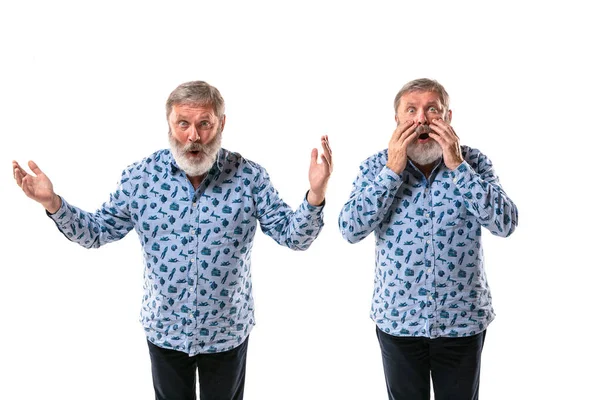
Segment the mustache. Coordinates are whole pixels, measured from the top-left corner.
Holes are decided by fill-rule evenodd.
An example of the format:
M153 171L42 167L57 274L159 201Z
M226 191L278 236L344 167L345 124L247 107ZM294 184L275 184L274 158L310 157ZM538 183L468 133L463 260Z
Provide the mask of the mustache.
M202 143L197 142L193 142L187 144L182 147L183 152L199 151L206 152L207 146L200 144Z
M429 134L431 131L429 124L421 124L423 125L419 125L416 129L416 133L420 135L423 134Z

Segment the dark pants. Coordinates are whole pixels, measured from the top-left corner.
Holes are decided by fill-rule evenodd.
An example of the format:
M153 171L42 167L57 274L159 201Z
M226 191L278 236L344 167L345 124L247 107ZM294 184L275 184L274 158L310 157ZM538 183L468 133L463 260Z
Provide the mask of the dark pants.
M240 346L225 352L205 354L201 354L191 357L187 354L179 351L165 349L148 342L151 360L153 381L156 400L196 400L196 369L198 373L201 400L243 400L246 360L248 338Z
M436 400L478 400L481 355L486 331L473 336L454 338L438 338L432 339L420 337L398 337L387 334L376 328L381 350L389 400L428 400L430 396L430 373Z

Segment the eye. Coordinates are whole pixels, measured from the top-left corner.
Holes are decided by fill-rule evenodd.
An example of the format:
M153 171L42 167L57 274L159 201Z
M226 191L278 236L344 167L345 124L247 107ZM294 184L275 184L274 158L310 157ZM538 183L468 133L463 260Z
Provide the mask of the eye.
M415 112L415 108L411 107L407 109L408 114L409 113L413 113Z
M428 111L430 112L437 113L438 111L439 110L435 107L431 106L432 107L429 107Z
M200 130L201 129L205 129L203 130L209 129L213 126L212 125L210 121L204 120L199 123Z
M184 129L188 127L189 125L190 124L186 121L179 121L178 124L179 127Z

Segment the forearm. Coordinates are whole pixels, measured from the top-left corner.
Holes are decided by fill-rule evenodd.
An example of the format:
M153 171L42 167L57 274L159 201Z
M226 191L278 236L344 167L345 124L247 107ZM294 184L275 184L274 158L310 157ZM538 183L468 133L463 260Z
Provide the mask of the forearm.
M125 236L132 226L129 219L124 220L115 215L111 215L103 208L94 213L89 213L71 205L62 198L60 208L52 215L49 211L47 214L55 223L60 232L71 241L76 243L86 248L96 248L113 241L118 240Z
M324 224L323 219L322 206L311 206L306 198L296 211L292 211L285 203L282 203L275 209L270 210L270 214L275 215L267 220L261 221L261 227L264 232L275 240L279 244L287 247L293 250L307 250L319 234Z
M453 180L463 199L466 209L474 215L480 224L488 229L492 234L503 237L506 237L513 233L518 223L518 211L516 206L503 190L500 185L497 178L491 170L484 171L480 175L465 162L452 172Z
M388 212L394 201L394 197L402 183L402 178L385 166L376 177L372 180L358 178L355 182L353 191L349 199L345 204L340 214L338 221L339 228L343 237L350 243L355 243L367 237L383 219Z

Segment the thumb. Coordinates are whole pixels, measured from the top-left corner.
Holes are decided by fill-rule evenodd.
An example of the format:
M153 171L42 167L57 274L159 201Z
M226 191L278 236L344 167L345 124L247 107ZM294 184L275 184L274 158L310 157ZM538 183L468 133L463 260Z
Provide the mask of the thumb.
M313 148L311 154L311 164L316 164L317 162L318 150L315 148Z
M42 174L44 174L35 162L30 160L28 163L28 165L29 167L36 176Z

